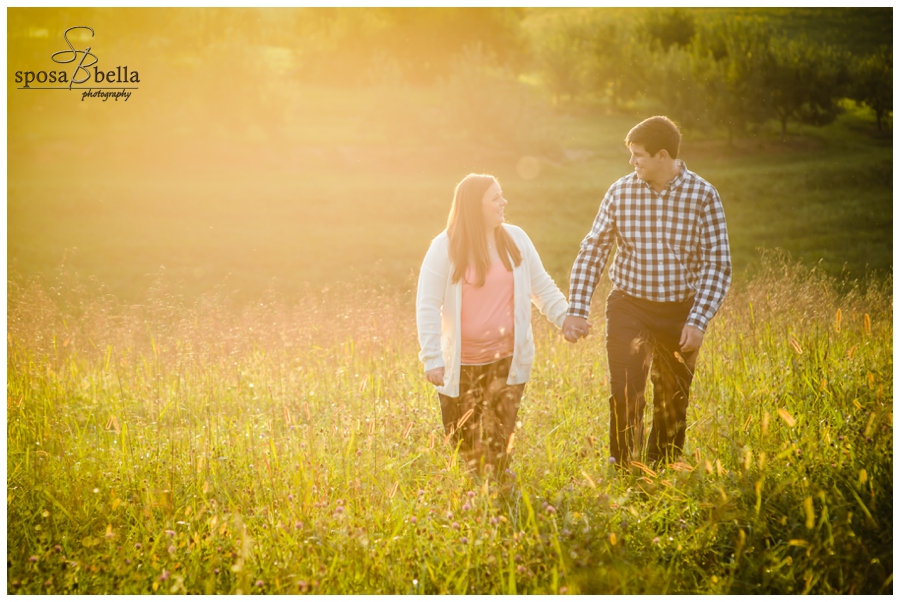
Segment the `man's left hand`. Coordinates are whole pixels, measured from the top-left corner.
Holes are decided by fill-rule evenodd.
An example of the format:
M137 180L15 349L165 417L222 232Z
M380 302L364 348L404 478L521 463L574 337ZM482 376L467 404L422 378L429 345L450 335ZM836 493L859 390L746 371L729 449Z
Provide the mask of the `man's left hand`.
M682 332L679 344L682 352L689 353L700 349L703 341L704 333L703 331L696 327L691 325L685 325Z

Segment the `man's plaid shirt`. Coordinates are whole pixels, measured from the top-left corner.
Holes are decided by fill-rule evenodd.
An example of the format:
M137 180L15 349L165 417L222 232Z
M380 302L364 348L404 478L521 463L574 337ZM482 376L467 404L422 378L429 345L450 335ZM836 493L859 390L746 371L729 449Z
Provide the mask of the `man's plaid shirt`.
M682 165L681 173L659 194L634 173L621 178L610 187L601 204L591 230L582 242L570 276L569 315L588 318L591 298L615 241L618 249L608 276L615 287L634 297L657 302L675 302L694 297L694 303L686 323L704 330L720 306L731 281L731 260L724 212L719 195L714 187Z

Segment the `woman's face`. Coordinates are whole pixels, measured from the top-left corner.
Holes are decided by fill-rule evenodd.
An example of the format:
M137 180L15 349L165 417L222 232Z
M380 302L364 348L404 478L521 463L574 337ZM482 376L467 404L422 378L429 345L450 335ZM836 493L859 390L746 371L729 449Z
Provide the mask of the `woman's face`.
M503 198L501 189L499 184L495 181L485 192L482 201L482 207L484 223L487 230L492 230L501 225L504 221L504 208L507 204L507 200Z

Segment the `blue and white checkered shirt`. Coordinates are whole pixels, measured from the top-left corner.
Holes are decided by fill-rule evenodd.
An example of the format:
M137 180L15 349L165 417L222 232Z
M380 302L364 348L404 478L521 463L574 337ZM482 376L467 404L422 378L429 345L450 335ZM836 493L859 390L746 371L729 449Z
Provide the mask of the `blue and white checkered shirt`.
M717 189L681 164L681 173L659 194L634 173L621 178L611 186L602 201L591 230L582 242L570 276L569 315L587 318L592 296L615 241L617 250L609 275L614 286L633 297L658 302L680 302L694 296L694 303L686 323L704 330L721 305L731 281L732 268L724 211Z

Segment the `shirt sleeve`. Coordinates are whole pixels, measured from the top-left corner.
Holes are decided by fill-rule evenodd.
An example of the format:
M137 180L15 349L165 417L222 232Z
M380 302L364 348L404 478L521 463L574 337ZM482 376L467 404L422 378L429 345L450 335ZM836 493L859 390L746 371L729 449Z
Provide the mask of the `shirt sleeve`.
M590 231L583 240L570 275L569 302L568 315L588 318L592 296L601 276L615 240L615 224L613 210L613 201L615 197L615 185L607 191Z
M432 243L423 261L420 271L417 288L416 305L417 331L421 350L419 356L426 372L444 366L441 345L441 312L450 266L446 245L436 238Z
M701 268L699 285L692 309L688 317L686 324L695 326L705 332L709 322L717 312L731 283L732 269L728 236L723 206L717 192L713 189L709 201L704 207L700 217L701 232L700 237Z

